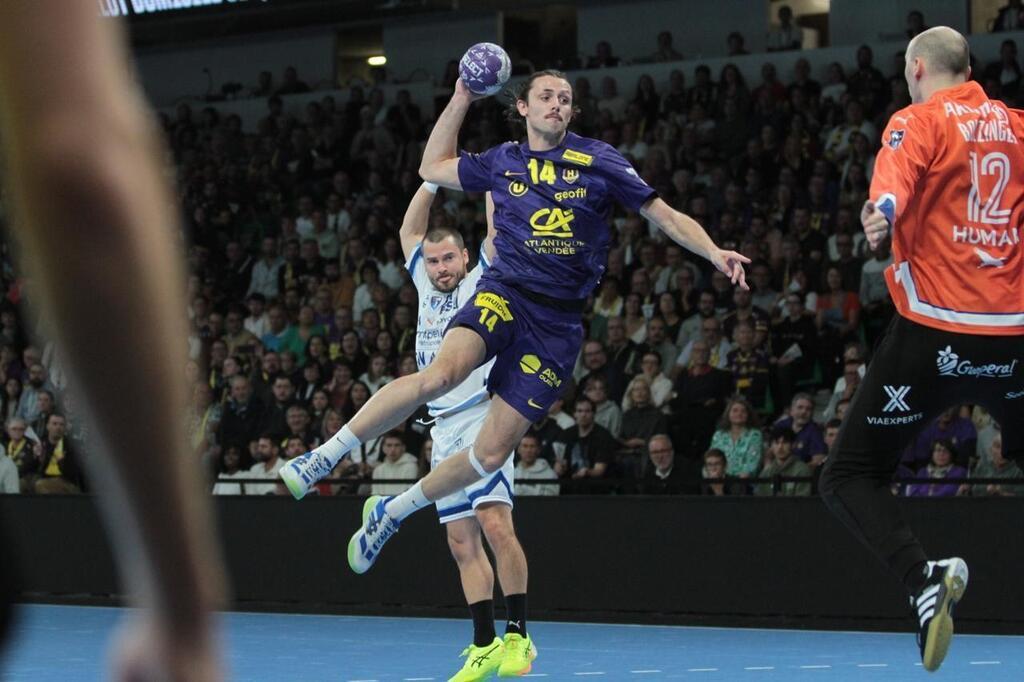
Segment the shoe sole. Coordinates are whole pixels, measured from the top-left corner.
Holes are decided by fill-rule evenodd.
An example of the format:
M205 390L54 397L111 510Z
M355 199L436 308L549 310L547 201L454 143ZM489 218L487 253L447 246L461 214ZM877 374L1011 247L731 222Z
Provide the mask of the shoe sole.
M350 568L354 573L361 574L367 572L372 565L364 567L357 565L356 559L359 555L358 543L359 537L365 527L367 521L371 512L381 498L375 495L369 497L364 503L361 520L362 526L351 537L347 549L347 557Z
M481 676L477 676L469 678L463 678L462 682L482 682L491 679L496 673L496 671L489 671L491 672L482 673ZM449 682L456 679L453 677L449 678Z
M538 655L538 651L537 647L531 644L531 654L529 663L525 668L519 671L511 672L498 671L498 676L502 678L515 677L520 677L530 673L532 669L532 664L536 659Z
M955 557L945 571L937 600L935 615L929 625L922 661L924 668L930 672L937 671L947 654L954 631L952 614L953 606L962 599L968 583L968 569L966 563L961 559Z
M287 464L279 470L279 476L295 500L301 500L305 495L307 491L295 473L290 469L290 464Z

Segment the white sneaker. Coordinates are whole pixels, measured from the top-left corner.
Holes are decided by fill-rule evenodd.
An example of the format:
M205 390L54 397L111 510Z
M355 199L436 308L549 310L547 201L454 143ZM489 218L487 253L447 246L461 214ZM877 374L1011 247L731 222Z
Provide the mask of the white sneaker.
M278 475L296 500L302 499L315 484L330 473L333 467L326 457L314 451L309 451L287 462L279 471Z
M398 531L400 523L389 516L385 510L385 505L392 497L371 496L365 501L363 509L363 526L353 534L348 545L347 555L350 567L355 573L362 574L371 568L387 540Z
M968 583L968 566L962 559L956 557L928 563L929 574L926 584L918 594L910 599L918 620L918 643L924 668L929 671L935 671L940 667L947 653L952 637L954 629L952 616L954 605L962 599Z

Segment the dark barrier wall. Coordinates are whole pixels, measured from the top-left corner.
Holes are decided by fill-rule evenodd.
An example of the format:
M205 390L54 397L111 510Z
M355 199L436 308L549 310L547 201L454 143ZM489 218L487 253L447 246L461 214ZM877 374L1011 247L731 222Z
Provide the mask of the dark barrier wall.
M519 499L515 523L530 561L530 601L535 618L696 621L725 616L737 621L775 619L906 619L908 612L902 588L839 525L816 498L558 497ZM217 498L223 544L238 606L362 613L463 605L455 568L433 512L422 512L407 521L370 574L356 577L347 567L344 549L360 515L361 499L309 499L298 503L286 498ZM971 583L958 622L972 630L1024 630L1024 582L1018 579L1024 556L1018 523L1023 505L1014 499L904 500L903 509L934 558L958 553L970 563ZM113 565L90 499L83 497L52 498L0 496L0 513L17 547L26 594L60 598L116 593Z

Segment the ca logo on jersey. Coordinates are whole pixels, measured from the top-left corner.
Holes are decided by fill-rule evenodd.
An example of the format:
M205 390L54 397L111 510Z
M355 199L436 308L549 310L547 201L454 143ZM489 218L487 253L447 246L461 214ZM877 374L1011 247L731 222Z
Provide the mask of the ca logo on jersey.
M526 183L514 180L508 185L508 190L511 195L515 197L520 197L526 194L529 188Z
M571 168L564 168L562 174L562 180L568 184L574 184L579 178L580 173L577 169Z
M573 236L570 225L574 218L572 209L550 208L545 208L537 211L530 217L530 224L534 231L533 236L568 238Z

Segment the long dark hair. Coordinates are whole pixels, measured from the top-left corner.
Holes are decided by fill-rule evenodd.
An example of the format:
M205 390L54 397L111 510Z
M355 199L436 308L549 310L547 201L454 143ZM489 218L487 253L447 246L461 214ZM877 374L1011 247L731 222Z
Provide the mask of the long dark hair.
M570 89L573 93L573 104L570 121L574 120L581 112L580 108L575 103L575 92L571 82L563 72L553 69L546 69L532 73L528 78L507 89L506 96L508 101L504 114L507 122L518 132L525 131L524 117L520 114L517 108L517 102L521 100L525 102L528 101L528 93L535 80L542 77L549 76L564 80L570 84Z

